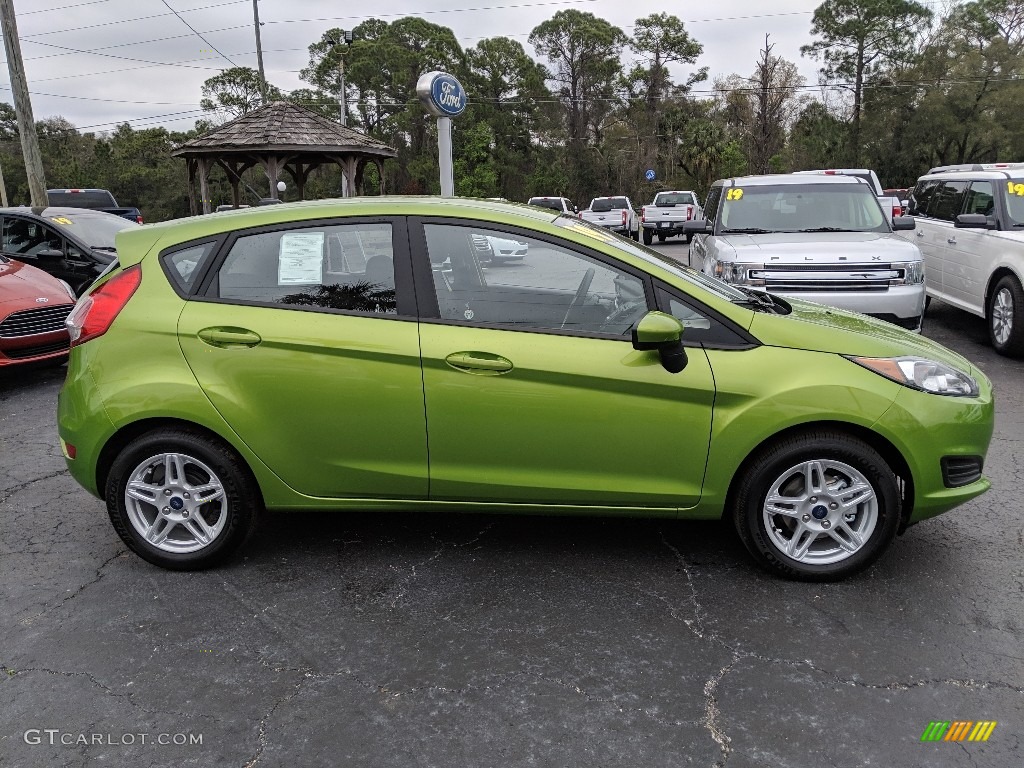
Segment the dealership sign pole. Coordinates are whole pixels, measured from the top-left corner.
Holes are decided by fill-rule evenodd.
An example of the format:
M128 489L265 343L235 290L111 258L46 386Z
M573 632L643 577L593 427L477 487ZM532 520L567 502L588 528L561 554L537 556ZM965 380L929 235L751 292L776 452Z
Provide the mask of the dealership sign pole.
M454 197L454 179L453 174L451 118L461 115L467 105L467 99L465 91L457 79L451 75L437 70L423 74L419 79L416 88L418 97L428 113L437 117L441 197Z

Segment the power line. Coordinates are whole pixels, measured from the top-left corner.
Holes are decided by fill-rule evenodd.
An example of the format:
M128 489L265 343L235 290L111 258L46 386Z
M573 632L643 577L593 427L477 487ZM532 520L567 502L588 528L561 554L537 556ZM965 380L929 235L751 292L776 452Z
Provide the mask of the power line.
M23 17L25 16L48 12L64 10L85 6L100 4L112 1L110 0L90 0L87 2L83 2L71 5L47 8L30 11L19 11L19 15Z
M215 52L217 53L234 67L239 66L220 51L206 38L193 27L176 11L172 8L166 0L160 0L167 8L173 12L175 16L191 30Z
M122 24L131 23L175 15L180 19L180 13L189 13L249 2L247 0L227 0L229 1L184 10L179 13L164 2L171 13L163 13L146 16L138 16L90 25L71 28L66 28L24 35L19 36L24 40L68 32L74 32Z

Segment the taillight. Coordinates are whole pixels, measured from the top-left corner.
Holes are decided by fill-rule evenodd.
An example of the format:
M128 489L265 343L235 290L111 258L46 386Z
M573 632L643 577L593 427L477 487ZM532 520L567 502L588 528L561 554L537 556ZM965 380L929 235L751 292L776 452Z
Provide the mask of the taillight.
M643 207L641 210L640 219L641 223L643 223L646 221L645 216L645 210Z
M622 209L622 226L626 226L628 219L628 213L626 209Z
M693 210L692 206L688 206L687 209L687 221L692 220Z
M898 217L902 215L902 205L892 205L892 218Z
M72 348L105 333L141 283L141 270L139 265L134 265L104 283L90 294L81 299L66 319L66 325L70 335Z
M142 215L140 213L135 219L138 224L142 224L144 223Z

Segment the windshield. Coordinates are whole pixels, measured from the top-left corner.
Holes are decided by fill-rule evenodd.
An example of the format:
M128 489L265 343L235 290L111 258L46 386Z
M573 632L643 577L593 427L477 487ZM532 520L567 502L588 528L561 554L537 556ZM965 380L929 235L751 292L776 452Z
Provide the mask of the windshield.
M666 207L684 204L688 205L694 203L693 195L689 193L659 193L655 198L654 205L658 207Z
M600 198L592 200L591 210L595 212L605 212L616 209L623 209L627 208L627 201L623 196L618 198Z
M723 299L734 302L745 302L750 297L723 281L703 274L699 271L678 262L652 249L640 245L625 237L609 232L605 228L568 215L562 215L555 220L556 224L564 228L587 235L604 243L612 245L648 263L668 270L678 277Z
M763 233L778 233L837 231L852 232L891 232L876 199L867 186L862 184L809 184L733 187L724 191L721 213L718 219L718 233L725 234L732 232Z
M557 198L531 198L528 203L530 205L539 207L543 207L558 211L563 211L563 205L561 199Z
M47 216L47 221L62 230L73 235L88 246L99 249L113 249L116 233L129 228L136 228L141 226L134 222L112 214L91 214L65 213L57 216Z
M60 207L70 207L94 209L117 207L116 203L111 194L105 190L87 190L69 191L56 190L47 192L49 206Z
M1011 179L1005 181L1007 193L1005 196L1008 214L1010 219L1010 225L1015 228L1024 228L1024 177Z

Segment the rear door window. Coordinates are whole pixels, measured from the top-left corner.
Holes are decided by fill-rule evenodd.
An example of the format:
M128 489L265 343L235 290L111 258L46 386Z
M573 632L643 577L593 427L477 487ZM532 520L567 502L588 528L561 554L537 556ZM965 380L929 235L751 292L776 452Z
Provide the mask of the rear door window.
M946 181L939 186L932 196L928 206L928 217L948 221L952 221L961 210L968 181Z
M298 309L336 310L385 315L398 314L392 224L375 222L289 228L240 236L232 242L209 290L213 297L231 302L269 304Z
M973 181L970 185L966 195L963 212L970 214L982 214L988 216L994 215L994 190L992 181Z

